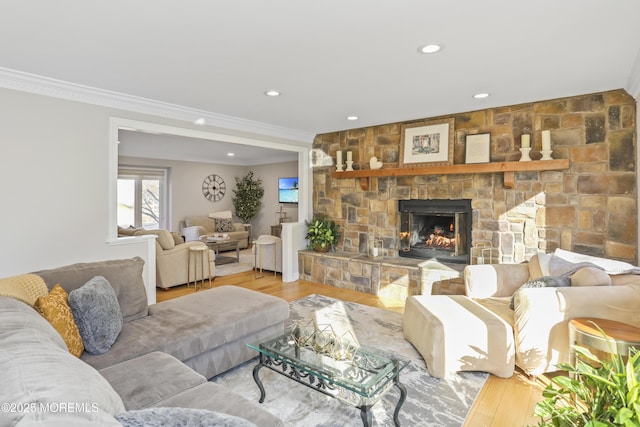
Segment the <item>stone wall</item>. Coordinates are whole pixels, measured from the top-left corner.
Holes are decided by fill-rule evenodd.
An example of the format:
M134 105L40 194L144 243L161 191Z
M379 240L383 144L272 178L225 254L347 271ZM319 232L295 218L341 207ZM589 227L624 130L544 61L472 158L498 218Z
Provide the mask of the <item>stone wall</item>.
M366 253L368 233L383 238L385 256L397 257L399 220L397 201L401 199L471 199L473 212L472 258L474 262L484 248L492 247L497 261L507 263L526 261L537 251L553 252L558 246L586 254L637 262L636 107L635 100L623 90L607 92L476 111L432 118L455 118L454 164L464 163L466 134L491 133L491 162L516 161L520 158L520 135L531 133L532 159L540 159L541 130L551 130L553 158L570 159L570 169L560 171L518 172L514 189L505 188L502 173L410 176L370 178L369 189L362 190L358 179L333 179L334 166L314 166L313 212L326 214L343 227L343 236L336 250L347 253ZM337 150L353 151L354 169L369 169L368 161L373 155L383 162L383 168L398 168L402 124L426 120L422 119L318 135L313 144L314 151L334 159Z

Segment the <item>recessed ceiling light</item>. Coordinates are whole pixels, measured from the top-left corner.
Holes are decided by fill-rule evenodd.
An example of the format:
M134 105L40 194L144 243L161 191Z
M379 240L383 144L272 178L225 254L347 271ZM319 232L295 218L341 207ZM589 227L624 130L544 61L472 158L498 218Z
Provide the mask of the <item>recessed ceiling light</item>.
M473 98L478 99L483 99L488 97L491 95L488 93L480 93L473 95Z
M201 118L196 119L193 123L197 125L205 125L206 123L206 119L201 117Z
M431 43L420 47L418 48L418 52L421 53L428 54L432 54L437 52L441 50L441 46L436 44Z
M347 116L346 119L352 121L358 120L359 117L354 115L349 115L351 116Z
M272 97L275 97L280 95L281 94L280 91L276 90L267 90L269 91L265 91L265 95Z
M235 153L231 152L230 152L226 154L228 155L227 156L231 157L235 156Z

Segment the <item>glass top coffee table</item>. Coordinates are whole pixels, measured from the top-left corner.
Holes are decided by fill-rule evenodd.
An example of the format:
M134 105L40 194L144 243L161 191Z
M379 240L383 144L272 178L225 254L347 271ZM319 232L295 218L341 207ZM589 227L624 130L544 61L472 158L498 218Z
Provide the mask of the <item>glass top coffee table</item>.
M400 391L400 396L396 405L393 418L396 426L400 426L399 412L407 394L405 386L400 383L400 373L409 362L382 351L370 348L358 348L352 360L338 360L323 354L319 354L310 347L297 345L291 332L287 330L284 334L256 343L248 344L249 347L259 352L259 363L254 367L253 376L260 391L260 403L264 402L266 393L259 376L260 368L265 367L320 392L360 409L364 426L370 426L372 422L372 406L378 401L395 385Z

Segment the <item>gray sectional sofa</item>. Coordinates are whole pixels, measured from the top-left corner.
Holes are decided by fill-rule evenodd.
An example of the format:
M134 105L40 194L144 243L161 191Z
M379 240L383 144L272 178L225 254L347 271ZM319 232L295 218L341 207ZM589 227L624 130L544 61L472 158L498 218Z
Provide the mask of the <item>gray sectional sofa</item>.
M14 298L0 296L0 370L3 374L0 402L11 402L17 411L0 411L0 425L14 425L20 422L30 425L120 425L115 416L146 408L165 407L203 409L221 416L230 416L260 426L282 426L282 421L278 417L265 411L256 403L235 395L208 379L254 357L255 353L247 348L246 343L281 331L289 313L288 303L282 299L233 286L221 286L169 301L148 306L142 276L143 261L139 258L79 264L33 273L43 278L49 289L58 283L68 292L78 288L95 276L104 276L114 288L123 317L122 330L112 347L104 354L85 354L78 358L72 355L56 330L32 307ZM59 409L61 405L74 405L73 411ZM42 405L50 405L45 412Z

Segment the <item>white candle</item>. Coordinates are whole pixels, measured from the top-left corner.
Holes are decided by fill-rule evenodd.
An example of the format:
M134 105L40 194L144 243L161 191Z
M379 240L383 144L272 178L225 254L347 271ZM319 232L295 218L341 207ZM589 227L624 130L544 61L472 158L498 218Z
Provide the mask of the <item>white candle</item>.
M550 150L550 130L545 130L543 131L542 132L542 150Z
M372 250L372 255L374 256L378 256L378 249L377 247L373 247Z
M338 166L342 165L342 151L337 151L336 154L336 165Z
M352 161L352 151L347 151L347 161Z
M521 147L524 148L530 148L530 135L528 134L523 134L521 137Z

